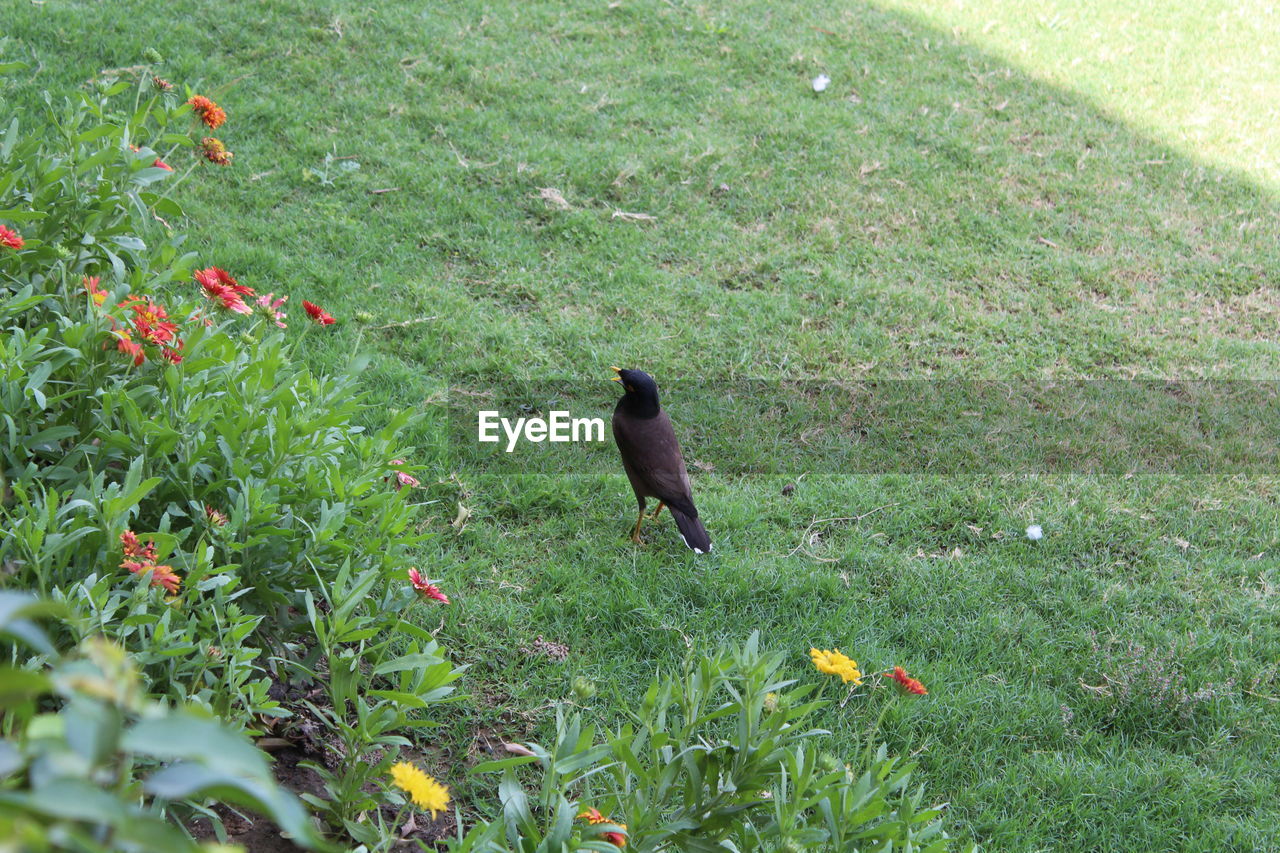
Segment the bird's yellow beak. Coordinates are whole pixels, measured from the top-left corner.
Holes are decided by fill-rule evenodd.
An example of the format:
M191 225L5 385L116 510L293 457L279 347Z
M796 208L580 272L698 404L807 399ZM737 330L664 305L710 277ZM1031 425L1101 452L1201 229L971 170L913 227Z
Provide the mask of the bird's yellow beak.
M621 376L612 377L610 381L622 382ZM612 370L616 373L620 373L621 369L615 366L610 368Z

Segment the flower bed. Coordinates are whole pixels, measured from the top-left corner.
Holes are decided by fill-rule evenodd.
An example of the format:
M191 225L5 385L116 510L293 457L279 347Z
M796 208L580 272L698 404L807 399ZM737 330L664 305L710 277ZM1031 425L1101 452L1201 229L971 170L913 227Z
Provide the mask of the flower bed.
M414 733L426 730L464 671L417 622L418 609L450 605L449 588L410 565L418 478L396 438L409 418L399 414L375 434L354 426L362 406L355 376L316 376L291 357L298 340L342 322L283 282L257 282L204 260L171 192L184 181L214 180L235 161L226 144L204 132L234 128L234 117L207 96L185 92L142 65L50 109L47 125L27 129L15 118L0 139L0 642L10 663L0 668L0 834L34 850L199 850L188 828L199 820L224 839L229 806L264 814L302 848L391 850L413 822L448 817L452 767L435 779L413 760ZM948 844L937 814L908 792L909 768L875 749L862 753L858 770L819 751L806 721L823 705L782 674L783 658L761 652L754 637L742 647L694 658L678 678L657 680L636 701L634 725L599 733L578 714L558 713L554 746L507 744L511 757L472 769L502 774L496 815L477 803L469 828L456 810L453 850L782 849L857 849L890 842L938 851ZM283 743L309 747L313 790L291 792L279 784L264 751ZM814 650L819 669L861 684L856 664L841 654ZM921 684L898 670L882 674L921 694Z

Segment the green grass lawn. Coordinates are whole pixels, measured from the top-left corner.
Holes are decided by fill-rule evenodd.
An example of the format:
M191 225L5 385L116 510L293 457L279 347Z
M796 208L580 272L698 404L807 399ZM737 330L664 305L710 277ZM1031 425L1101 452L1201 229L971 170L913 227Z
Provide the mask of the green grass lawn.
M423 525L438 532L419 558L455 601L428 616L468 671L469 702L440 729L438 774L482 806L493 793L461 773L490 740L540 737L576 675L598 683L593 711L612 723L637 699L637 684L694 649L760 630L767 644L793 652L795 677L814 678L807 649L839 647L869 667L903 664L930 687L928 698L889 701L884 690L830 709L831 750L846 753L873 734L915 761L931 802L948 802L954 831L995 850L1280 850L1280 616L1280 480L1251 470L1190 477L1155 468L1093 472L1064 463L1040 472L944 443L946 476L931 473L931 455L899 465L858 464L795 440L784 416L769 444L771 407L801 401L802 390L862 380L1273 379L1280 377L1280 219L1274 133L1276 64L1249 18L1145 4L1122 16L1100 2L1060 10L993 4L688 4L672 0L572 3L80 3L52 1L8 8L3 56L28 60L39 73L0 84L6 113L31 108L40 87L66 92L157 47L172 77L216 98L231 116L220 135L236 153L230 170L202 170L182 188L195 250L256 288L316 300L342 319L326 336L308 335L305 354L319 369L343 369L363 353L369 391L378 404L429 413L412 438L428 471ZM625 541L635 505L620 467L571 447L501 460L457 434L459 416L516 392L537 408L566 393L580 415L612 410L611 365L646 368L660 380L694 468L695 496L718 548L705 560L683 551L669 518L651 527L644 549ZM757 420L723 414L750 387L763 396ZM570 648L563 664L536 653L537 637ZM833 82L818 96L808 82L820 72ZM1039 543L1021 533L1032 522L1045 527Z

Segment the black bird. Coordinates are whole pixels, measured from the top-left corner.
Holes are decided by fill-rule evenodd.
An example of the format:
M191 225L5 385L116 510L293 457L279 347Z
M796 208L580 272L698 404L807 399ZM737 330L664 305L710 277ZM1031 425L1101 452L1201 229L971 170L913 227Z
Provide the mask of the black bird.
M622 458L623 465L639 504L639 513L631 538L637 544L642 544L639 535L645 513L647 496L657 498L659 503L651 518L656 518L664 506L670 510L685 544L697 554L710 552L712 545L692 500L690 482L679 444L668 416L660 407L657 386L651 376L640 370L613 369L618 375L611 380L621 382L626 392L616 406L612 420L613 433Z

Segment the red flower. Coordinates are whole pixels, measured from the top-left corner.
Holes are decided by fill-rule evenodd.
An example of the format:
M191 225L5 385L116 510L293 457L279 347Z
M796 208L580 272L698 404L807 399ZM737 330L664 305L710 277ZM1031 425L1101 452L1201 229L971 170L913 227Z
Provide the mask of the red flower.
M304 299L303 304L304 310L310 318L320 325L330 325L336 323L336 319L319 306Z
M244 301L242 297L246 295L251 296L255 293L251 288L238 284L235 278L217 266L193 272L193 276L203 289L206 298L219 301L224 309L241 314L249 314L253 311Z
M0 245L12 249L16 251L22 249L24 245L24 240L17 232L3 225L0 225Z
M176 339L179 328L176 324L167 320L168 316L163 306L133 296L122 305L134 311L132 322L135 331L142 340L157 345L166 345Z
M216 138L206 137L201 140L201 153L208 161L221 166L230 165L234 153L227 150L224 144Z
M149 541L147 545L143 546L137 536L130 530L126 529L119 537L122 544L124 556L130 557L139 556L152 563L156 558L155 544L153 540Z
M895 666L893 672L888 674L890 678L899 683L903 688L907 692L918 695L927 695L928 691L920 681L909 676L907 672L900 666Z
M187 102L193 107L193 110L210 129L216 129L226 121L226 112L210 99L204 96L196 95Z
M173 89L173 84L166 80L158 76L152 76L152 83L155 88L162 91L168 91Z
M108 295L106 291L99 289L100 278L96 276L85 276L82 280L83 285L90 296L95 305L101 307L104 303Z
M450 600L440 589L423 577L415 567L408 570L408 576L411 582L412 586L426 597L440 602L444 604L449 604Z
M228 519L225 514L206 504L204 510L207 522L211 525L218 527L223 527L228 523Z
M416 487L420 486L420 481L407 473L400 471L396 471L395 474L397 480L396 485L397 490L406 486L411 487ZM405 460L399 459L391 460L389 464L393 466L406 464Z

